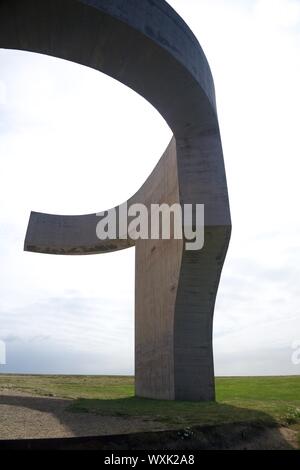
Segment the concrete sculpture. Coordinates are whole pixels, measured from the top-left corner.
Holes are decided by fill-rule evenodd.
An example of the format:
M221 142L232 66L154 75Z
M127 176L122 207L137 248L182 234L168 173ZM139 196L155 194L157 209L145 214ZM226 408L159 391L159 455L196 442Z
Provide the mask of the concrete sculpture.
M135 362L136 392L138 396L165 399L196 400L215 400L212 342L213 311L221 272L231 234L231 223L226 180L216 108L213 80L206 58L197 40L184 22L165 0L5 0L0 1L0 47L37 52L69 60L100 70L131 88L149 101L165 119L174 135L168 147L150 176L138 192L128 201L128 205L137 202L147 205L155 203L205 204L205 242L202 250L190 251L184 250L184 240L125 240L121 239L99 240L94 229L98 220L95 214L79 216L59 216L32 212L25 240L25 250L37 252L69 255L99 253L126 248L134 244L136 252L135 321Z

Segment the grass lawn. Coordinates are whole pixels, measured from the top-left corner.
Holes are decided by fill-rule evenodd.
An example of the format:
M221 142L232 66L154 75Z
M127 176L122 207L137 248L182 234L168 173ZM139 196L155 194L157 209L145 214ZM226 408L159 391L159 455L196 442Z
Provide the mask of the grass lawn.
M0 388L2 392L12 390L20 391L40 396L52 396L73 399L68 409L74 412L95 412L102 415L119 416L141 416L149 419L181 426L206 425L252 421L276 425L281 424L287 425L300 432L300 376L262 377L222 377L216 378L217 401L213 403L156 400L138 398L134 397L134 378L127 376L54 376L32 375L8 375L0 374Z

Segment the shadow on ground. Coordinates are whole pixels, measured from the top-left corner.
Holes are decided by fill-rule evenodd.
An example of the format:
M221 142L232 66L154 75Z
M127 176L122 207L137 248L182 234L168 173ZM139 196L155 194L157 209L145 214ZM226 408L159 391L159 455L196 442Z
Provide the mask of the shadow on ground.
M80 399L75 401L44 397L0 395L1 418L0 439L0 448L41 448L126 450L141 449L199 450L204 449L291 449L295 448L293 432L286 428L279 427L271 416L262 412L225 404L207 403L171 402L132 398L109 400ZM1 434L6 424L6 420L12 432L11 436ZM21 437L13 433L23 425L26 432ZM74 438L53 439L53 437L66 436L75 436ZM192 424L187 424L191 417L195 418ZM52 437L52 439L39 439L39 437ZM47 426L51 427L51 432L47 432ZM181 419L184 411L185 420ZM57 429L52 429L56 422Z

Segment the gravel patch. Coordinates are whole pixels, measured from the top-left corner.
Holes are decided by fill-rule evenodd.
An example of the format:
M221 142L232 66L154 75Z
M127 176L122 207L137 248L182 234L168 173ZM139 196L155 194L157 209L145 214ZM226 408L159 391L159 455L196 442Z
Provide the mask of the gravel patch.
M46 438L80 436L92 436L101 435L124 434L160 430L164 429L161 424L144 418L140 418L103 416L91 413L87 413L71 412L66 409L73 400L50 397L46 397L34 396L20 392L2 390L0 393L0 439Z

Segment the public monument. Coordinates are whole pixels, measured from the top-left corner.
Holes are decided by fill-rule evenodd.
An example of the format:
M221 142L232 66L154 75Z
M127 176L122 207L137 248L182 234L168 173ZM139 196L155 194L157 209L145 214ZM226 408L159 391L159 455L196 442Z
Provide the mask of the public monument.
M128 202L128 206L134 203L154 204L205 204L205 246L200 250L185 250L185 239L126 239L119 237L99 241L95 228L100 218L96 214L77 216L59 216L32 212L25 241L25 250L43 253L73 255L101 253L136 246L135 303L135 362L136 394L141 397L188 400L215 400L212 342L213 313L220 276L231 233L231 223L226 178L216 108L213 80L206 58L197 40L184 22L165 0L1 0L0 5L0 47L37 52L65 59L97 69L130 87L150 102L160 113L173 131L173 138L154 170L138 192Z

